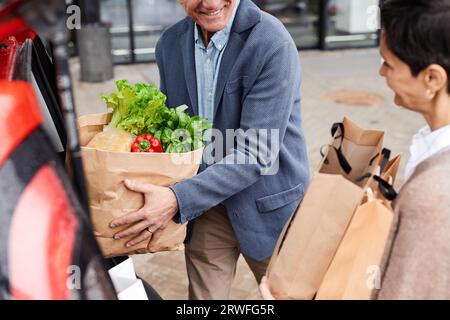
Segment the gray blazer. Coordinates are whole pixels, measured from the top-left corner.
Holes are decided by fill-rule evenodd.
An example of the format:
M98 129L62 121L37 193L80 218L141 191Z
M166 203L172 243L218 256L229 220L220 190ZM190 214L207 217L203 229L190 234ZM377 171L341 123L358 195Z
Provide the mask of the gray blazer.
M234 140L234 148L223 149L224 159L194 177L171 186L177 197L180 210L175 220L182 223L193 220L209 209L221 203L225 205L242 253L260 261L271 256L277 240L286 222L298 205L310 181L310 175L305 138L301 125L300 96L300 68L297 48L288 32L279 20L261 11L251 0L242 0L237 11L230 37L221 63L215 97L214 126L225 135L227 129L279 129L278 143L268 144L268 148L278 155L277 161L269 162L248 146L237 147L238 139ZM160 73L161 89L167 96L167 104L174 107L183 104L190 106L188 112L192 115L198 115L194 47L194 21L187 17L164 32L156 47L156 59ZM232 158L241 156L248 160L258 159L248 164L232 164ZM277 168L275 162L280 166L270 175L264 174L268 168Z

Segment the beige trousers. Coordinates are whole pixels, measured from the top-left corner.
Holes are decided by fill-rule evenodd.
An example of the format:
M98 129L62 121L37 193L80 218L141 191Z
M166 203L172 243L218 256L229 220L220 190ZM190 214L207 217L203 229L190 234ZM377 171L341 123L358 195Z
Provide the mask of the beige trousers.
M190 241L186 246L185 254L187 270L189 281L189 299L194 300L225 300L229 299L232 284L236 271L236 264L241 253L232 227L227 215L226 209L222 204L211 209L196 219L193 229L193 233ZM263 261L257 261L243 254L246 261L259 284L266 271L270 258Z

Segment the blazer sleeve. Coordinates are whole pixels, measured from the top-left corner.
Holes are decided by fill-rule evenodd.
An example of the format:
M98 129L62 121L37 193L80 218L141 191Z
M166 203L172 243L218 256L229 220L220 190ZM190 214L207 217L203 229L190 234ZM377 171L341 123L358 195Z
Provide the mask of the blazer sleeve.
M237 131L234 147L221 161L212 165L195 177L182 181L171 186L177 198L179 206L179 213L173 219L179 223L184 223L197 217L207 210L213 207L257 182L260 177L277 168L278 155L293 107L300 98L300 72L299 59L297 50L292 42L287 41L277 47L270 50L263 61L260 71L243 102L240 125L241 130ZM267 129L269 134L273 128L278 132L277 139L269 139L267 144L260 144L257 149L257 137L243 134L249 129ZM272 154L270 158L261 155ZM247 137L248 144L244 143Z

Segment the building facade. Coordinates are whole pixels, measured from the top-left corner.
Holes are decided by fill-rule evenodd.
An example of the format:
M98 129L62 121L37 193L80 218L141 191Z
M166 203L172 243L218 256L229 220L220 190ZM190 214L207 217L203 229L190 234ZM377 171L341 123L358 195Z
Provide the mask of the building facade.
M274 15L282 21L291 34L299 49L320 49L325 50L334 49L364 47L372 47L378 45L379 33L379 10L380 0L253 0L261 9ZM111 26L111 30L113 53L115 63L136 63L154 61L155 45L162 31L185 16L184 10L177 0L100 0L100 6L101 20Z

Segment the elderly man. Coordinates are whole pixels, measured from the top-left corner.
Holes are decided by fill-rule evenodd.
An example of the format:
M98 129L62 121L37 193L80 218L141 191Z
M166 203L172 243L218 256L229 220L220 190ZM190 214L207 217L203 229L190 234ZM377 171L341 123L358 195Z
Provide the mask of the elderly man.
M286 222L301 200L310 178L305 139L301 124L300 99L300 69L297 49L292 39L279 20L260 10L251 0L180 0L186 11L187 17L164 32L156 47L156 57L161 79L161 89L167 96L167 104L172 107L187 103L190 115L199 115L212 121L214 127L223 137L234 132L231 146L223 146L224 156L212 164L203 163L199 175L166 188L127 181L128 188L145 194L146 203L142 209L123 218L113 221L112 225L137 224L117 236L137 235L131 244L150 240L150 247L158 238L161 231L171 219L179 223L190 222L192 235L186 246L186 262L189 280L189 298L194 299L228 299L238 260L241 253L259 282L264 274L277 240ZM264 132L271 132L267 143L259 141ZM273 155L269 159L261 155L261 150ZM252 129L259 135L245 134Z

